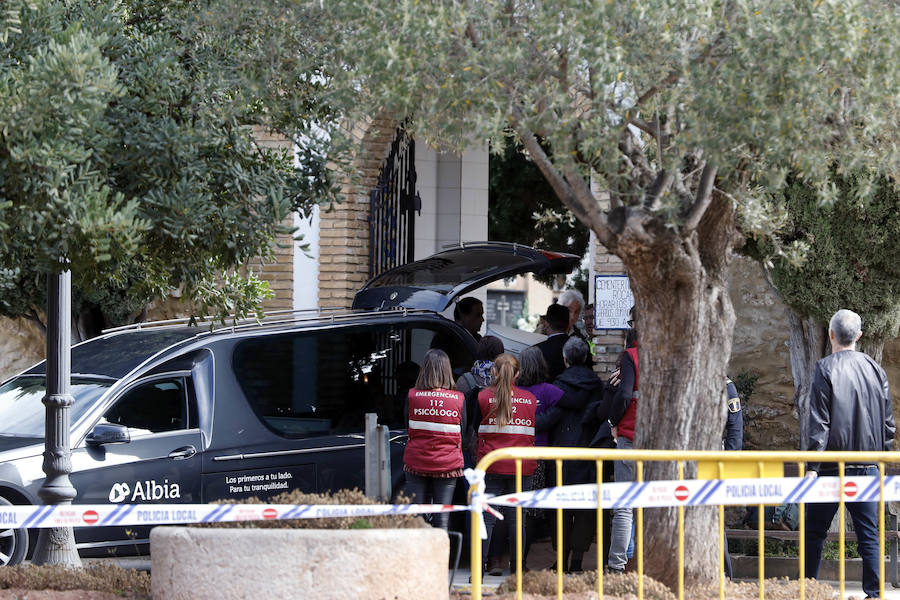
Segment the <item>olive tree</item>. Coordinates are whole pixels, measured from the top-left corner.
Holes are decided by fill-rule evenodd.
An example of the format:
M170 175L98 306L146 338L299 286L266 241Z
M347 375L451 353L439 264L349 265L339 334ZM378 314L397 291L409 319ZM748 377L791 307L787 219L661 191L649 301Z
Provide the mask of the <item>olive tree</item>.
M312 54L303 30L284 18L285 2L215 4L192 0L126 0L59 2L47 0L9 0L0 12L0 315L42 320L46 275L68 265L73 274L75 331L80 338L95 335L102 328L142 318L148 302L178 289L197 315L256 312L269 291L266 283L242 268L251 258L271 259L276 233L290 231L281 224L293 210L306 215L315 202L335 198L335 183L325 161L340 155L337 116L324 96L329 86L323 56ZM261 146L254 134L265 129L279 132L295 145L281 150ZM313 15L305 21L316 31ZM295 49L281 55L282 46Z
M899 154L891 151L898 129L898 4L886 1L647 0L640 2L586 2L570 0L451 0L436 2L332 0L322 6L335 20L335 41L348 84L368 94L365 112L386 111L412 118L413 133L436 146L453 150L486 138L497 144L510 132L523 145L563 203L594 232L600 242L624 261L636 299L641 388L636 443L637 448L719 449L726 410L722 395L735 318L727 290L733 251L745 236L764 237L775 235L784 207L771 195L782 188L789 169L808 180L823 204L835 197L827 171L832 163L850 169L865 163L895 173ZM648 511L645 553L648 573L669 583L676 582L675 543L677 524L675 508ZM685 524L686 576L698 582L716 577L714 513L692 508ZM800 246L788 243L772 246L777 255L797 261ZM649 478L674 477L674 465L647 465Z

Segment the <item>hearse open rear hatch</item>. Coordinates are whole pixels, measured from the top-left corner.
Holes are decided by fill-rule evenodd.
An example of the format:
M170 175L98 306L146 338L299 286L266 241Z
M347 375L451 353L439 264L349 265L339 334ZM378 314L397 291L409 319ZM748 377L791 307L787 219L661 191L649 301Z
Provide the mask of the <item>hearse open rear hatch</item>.
M571 254L541 250L518 244L499 242L471 242L440 252L429 257L390 270L372 279L354 296L353 309L380 309L401 307L442 311L455 299L475 289L497 280L527 273L539 275L570 273L581 262L581 257Z

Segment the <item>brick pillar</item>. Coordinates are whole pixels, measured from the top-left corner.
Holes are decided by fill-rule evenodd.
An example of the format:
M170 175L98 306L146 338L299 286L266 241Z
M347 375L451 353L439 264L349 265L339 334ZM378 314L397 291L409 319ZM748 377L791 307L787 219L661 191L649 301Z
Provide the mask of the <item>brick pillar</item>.
M260 279L268 282L270 288L274 293L274 297L263 302L265 312L280 310L289 310L293 308L293 287L294 283L293 262L295 244L291 234L280 234L276 240L277 245L274 250L275 258L274 262L264 263L258 259L254 259L248 262L248 268L257 274ZM292 149L293 145L289 139L257 126L254 130L254 135L260 147L278 149ZM293 227L293 215L289 215L282 224L287 227Z
M354 295L369 278L369 191L374 188L384 159L387 155L397 127L397 121L381 117L353 129L353 134L363 143L362 150L355 162L361 176L357 181L345 181L342 187L344 201L333 206L333 210L323 209L320 216L319 307L347 308L351 306Z
M625 332L618 330L607 330L603 329L594 331L595 370L604 378L614 370L616 361L624 350ZM589 287L589 302L593 302L593 275L619 275L626 274L624 266L620 258L609 252L596 238L592 233L590 244L591 265ZM602 190L595 187L596 183L592 182L592 192L599 198L602 210L609 210L609 202L608 195Z

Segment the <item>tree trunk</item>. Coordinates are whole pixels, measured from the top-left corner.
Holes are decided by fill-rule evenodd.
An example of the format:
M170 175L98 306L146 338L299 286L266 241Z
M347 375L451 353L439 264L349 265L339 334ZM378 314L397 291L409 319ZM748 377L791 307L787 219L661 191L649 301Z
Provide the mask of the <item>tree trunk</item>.
M625 263L636 299L640 392L635 447L646 449L698 450L721 450L727 406L724 397L727 364L730 356L735 317L728 292L729 268L736 239L731 204L716 196L696 231L686 235L654 230L653 235L630 239L627 224L619 239L617 251ZM703 507L685 509L685 580L695 584L718 580L718 545L709 541L718 539L716 509ZM677 508L645 509L644 514L645 572L674 589L678 576L678 564L673 558L678 547ZM644 480L677 479L677 464L660 462L644 464ZM686 462L685 478L696 477L696 466Z
M795 385L795 393L794 400L798 416L800 436L800 450L808 449L809 435L808 429L809 409L809 394L814 373L816 362L828 353L828 338L825 325L812 318L802 318L788 308L790 327L790 357L792 374Z
M858 350L867 354L878 363L882 363L885 340L872 339L868 338L864 335L857 344L857 348Z

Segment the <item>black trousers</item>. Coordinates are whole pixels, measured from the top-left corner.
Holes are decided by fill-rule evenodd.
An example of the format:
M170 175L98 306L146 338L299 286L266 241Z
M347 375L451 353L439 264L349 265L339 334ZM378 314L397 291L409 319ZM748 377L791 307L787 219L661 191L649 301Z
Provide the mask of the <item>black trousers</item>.
M562 544L564 561L563 570L569 570L569 557L572 552L586 553L594 541L596 530L596 510L569 509L563 511ZM612 510L604 509L602 513L602 519L603 549L598 553L602 559L601 565L607 565L611 534ZM546 515L551 533L553 548L558 550L559 544L556 515L557 510L547 510ZM614 461L604 461L601 482L614 482ZM547 478L555 482L555 472Z

